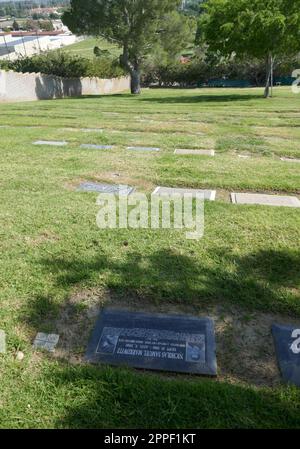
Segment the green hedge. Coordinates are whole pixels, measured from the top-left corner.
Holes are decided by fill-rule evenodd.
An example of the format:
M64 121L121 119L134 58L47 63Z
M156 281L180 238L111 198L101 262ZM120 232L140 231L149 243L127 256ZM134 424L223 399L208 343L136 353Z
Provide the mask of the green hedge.
M56 52L46 53L29 57L23 57L14 61L0 61L0 68L7 70L13 70L17 72L30 73L36 73L40 72L44 74L54 75L67 78L90 77L111 78L124 76L125 73L119 64L118 60L115 60L110 57L96 57L92 60L75 55L71 55L57 50Z
M178 61L168 62L158 62L151 60L145 61L144 65L142 81L144 86L156 84L163 87L174 86L186 87L193 86L210 85L214 80L223 79L223 84L228 83L242 85L262 86L265 82L266 74L265 62L259 60L241 61L236 59L227 61L223 59L213 58L191 58L190 62L183 64ZM276 66L274 76L279 77L290 75L294 69L299 66L299 62L297 58L288 58Z

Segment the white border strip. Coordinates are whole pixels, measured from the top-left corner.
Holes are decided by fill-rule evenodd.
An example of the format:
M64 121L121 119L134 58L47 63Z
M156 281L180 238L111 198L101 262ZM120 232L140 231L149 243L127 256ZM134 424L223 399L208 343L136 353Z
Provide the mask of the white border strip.
M114 148L113 145L109 145L95 144L81 144L80 147L82 149L100 150L112 150Z
M232 203L235 204L237 204L236 195L236 193L231 193L230 195Z
M161 187L160 186L156 187L156 188L152 193L151 195L156 195Z
M291 158L285 157L281 157L280 160L286 162L296 163L300 163L300 159Z
M188 154L188 152L186 155L193 155L193 152L195 152L194 155L197 156L202 156L200 155L214 157L216 153L215 154L215 150L211 149L212 150L206 149L200 149L202 148L194 149L188 149L176 148L173 154L180 155L184 155L186 154L180 153L176 153L179 151L188 151L192 152ZM203 151L210 152L210 154L208 153L204 154L206 153L200 154L202 153L195 153L198 151Z
M216 190L212 190L214 191L211 191L210 201L215 201L216 197L216 192L217 194Z
M161 149L157 147L139 147L133 146L129 146L125 148L128 150L139 151L147 151L151 152L149 151L159 152Z
M50 141L38 140L33 143L33 145L40 146L64 146L68 145L68 142L66 141Z
M211 201L215 201L217 192L216 190L211 190L210 196L208 200ZM159 191L159 190L163 187L159 186L157 187L156 187L154 191L153 191L151 195L157 195ZM196 190L195 194L196 193L204 193L205 191L209 191L209 189L203 189L202 192L200 192L198 191L202 189L189 189L192 190ZM205 197L204 200L207 200Z

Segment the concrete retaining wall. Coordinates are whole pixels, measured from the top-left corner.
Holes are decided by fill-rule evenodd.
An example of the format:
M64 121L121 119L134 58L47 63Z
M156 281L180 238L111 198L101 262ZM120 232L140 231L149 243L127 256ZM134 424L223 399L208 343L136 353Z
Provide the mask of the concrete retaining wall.
M6 71L0 70L0 101L30 101L48 99L52 99L68 97L78 97L84 95L97 95L118 93L129 89L130 85L130 81L128 77L108 79L92 78L86 78L70 79L62 78L50 75L45 75L38 73L19 73L11 71Z

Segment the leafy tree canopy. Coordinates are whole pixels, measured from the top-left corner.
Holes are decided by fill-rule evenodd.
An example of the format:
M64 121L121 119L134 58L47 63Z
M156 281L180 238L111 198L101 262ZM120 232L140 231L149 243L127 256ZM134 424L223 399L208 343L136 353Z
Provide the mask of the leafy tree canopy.
M109 40L119 44L123 51L120 61L131 74L131 87L132 93L140 93L140 67L145 56L153 52L159 42L168 51L176 52L184 47L187 41L193 38L192 26L189 18L181 15L179 20L179 8L181 4L181 0L96 0L71 0L71 7L63 16L63 21L74 33L79 34L102 36Z
M230 55L234 53L238 56L248 56L256 58L265 58L267 62L267 77L266 96L268 96L268 86L270 81L271 67L275 58L282 55L294 54L300 50L300 0L208 0L205 6L205 13L200 19L199 27L203 38L208 45L210 51L219 52L223 55Z

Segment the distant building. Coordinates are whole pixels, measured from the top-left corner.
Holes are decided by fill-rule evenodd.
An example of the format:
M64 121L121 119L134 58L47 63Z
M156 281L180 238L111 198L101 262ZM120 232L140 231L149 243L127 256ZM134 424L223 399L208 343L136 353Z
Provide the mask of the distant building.
M66 33L70 32L69 31L69 30L63 23L60 19L54 19L56 20L52 20L52 23L54 30L59 31Z
M0 30L7 29L12 29L13 27L13 22L12 20L8 20L4 19L6 20L0 21Z
M31 56L35 54L39 54L40 52L58 49L74 43L79 39L71 33L67 34L59 31L45 32L42 31L22 32L0 33L0 59L7 59L14 60L26 56Z
M34 8L30 10L30 14L33 15L33 14L44 15L44 16L52 14L59 14L57 8Z

